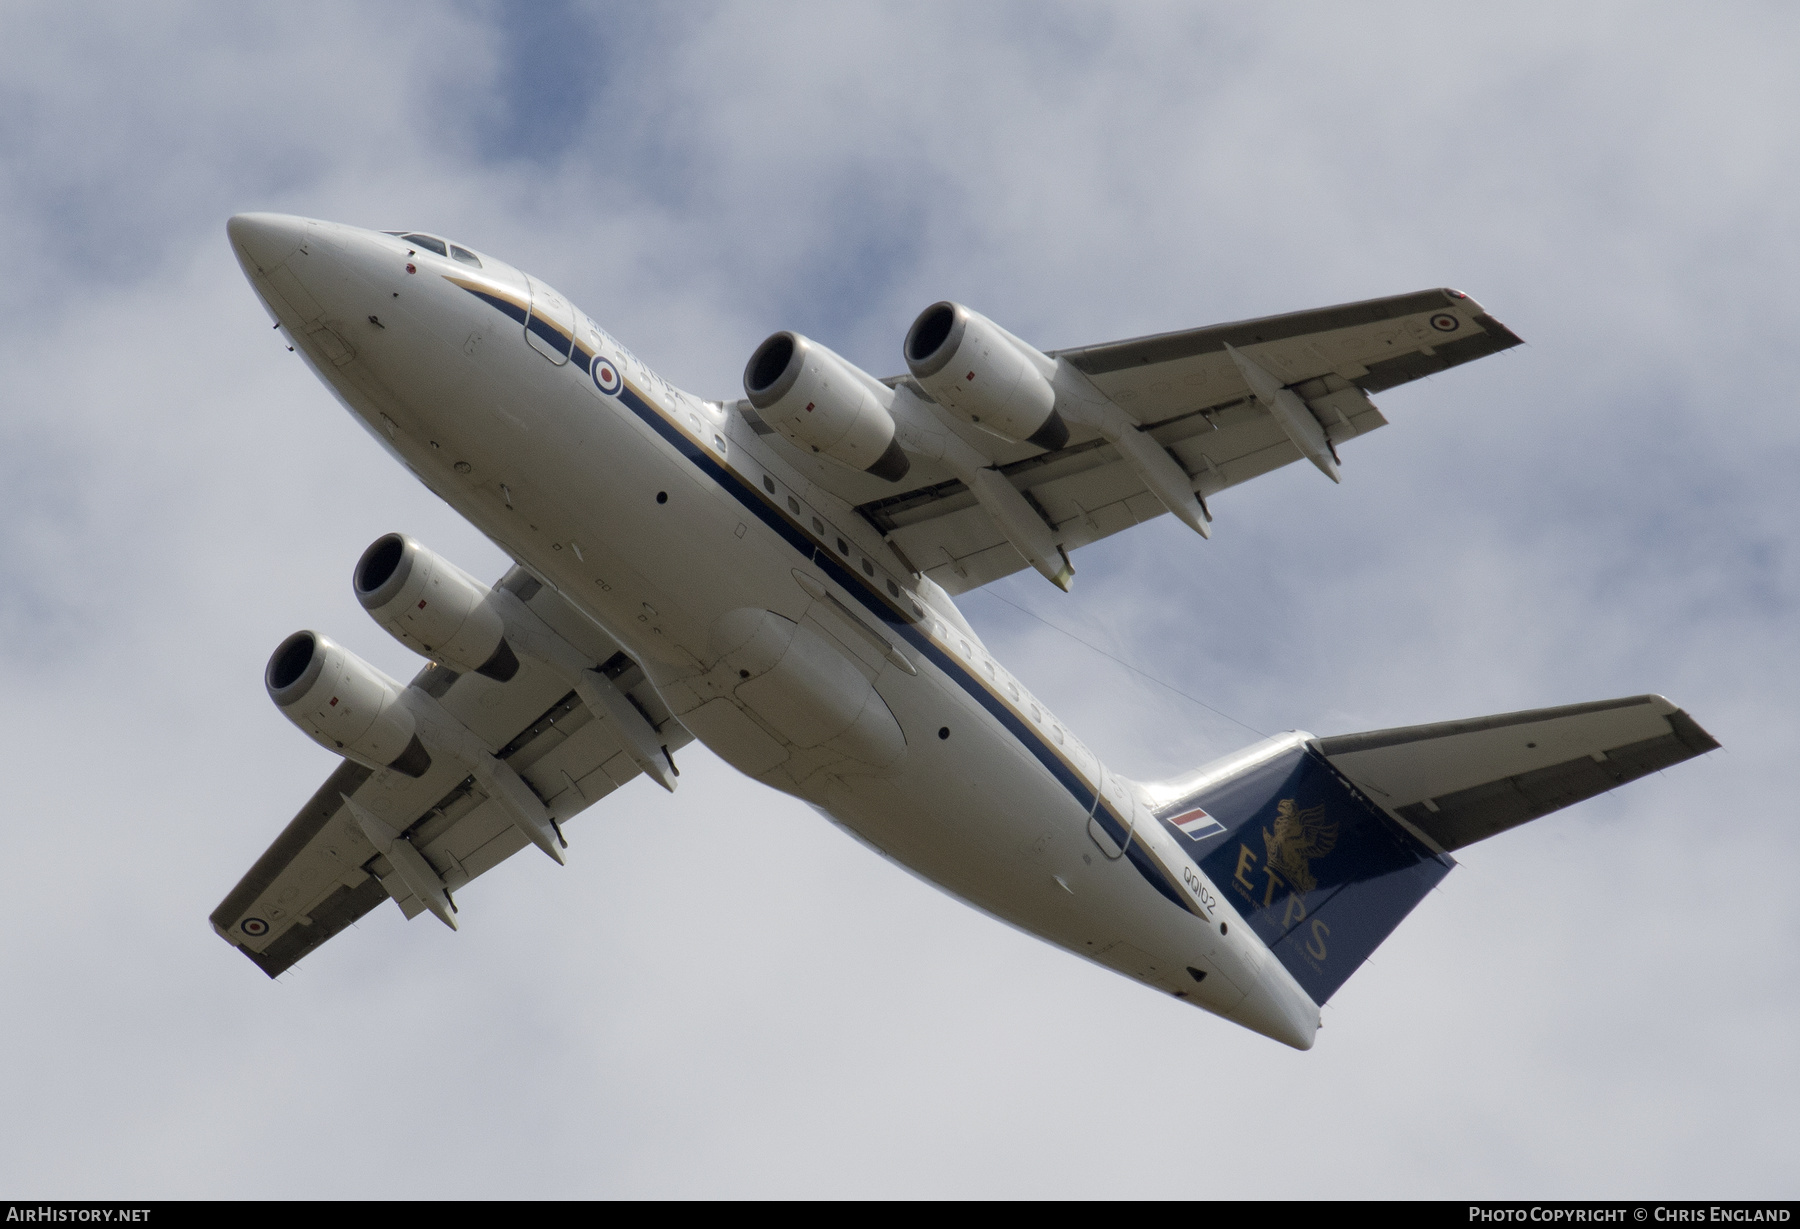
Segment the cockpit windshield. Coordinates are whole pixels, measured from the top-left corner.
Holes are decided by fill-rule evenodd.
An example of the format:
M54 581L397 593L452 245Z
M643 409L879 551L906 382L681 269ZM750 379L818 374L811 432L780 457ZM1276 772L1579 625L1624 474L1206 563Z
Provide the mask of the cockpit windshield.
M482 262L476 254L468 249L428 234L412 232L389 231L384 233L393 235L418 248L432 252L441 257L449 257L465 264L478 268L482 268Z

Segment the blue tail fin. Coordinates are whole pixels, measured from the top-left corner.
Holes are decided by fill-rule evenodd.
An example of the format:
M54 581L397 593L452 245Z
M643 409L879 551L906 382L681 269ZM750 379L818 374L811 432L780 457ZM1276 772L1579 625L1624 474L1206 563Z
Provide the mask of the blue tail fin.
M1437 853L1376 806L1296 734L1273 739L1192 778L1193 785L1158 811L1159 817L1315 1002L1322 1006L1455 864L1447 854Z

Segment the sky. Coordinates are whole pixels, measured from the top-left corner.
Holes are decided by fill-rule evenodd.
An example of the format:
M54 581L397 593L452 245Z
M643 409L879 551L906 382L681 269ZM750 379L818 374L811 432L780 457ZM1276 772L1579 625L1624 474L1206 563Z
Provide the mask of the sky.
M6 4L0 7L0 481L0 696L0 1196L25 1198L971 1197L1795 1198L1800 1195L1800 931L1797 745L1800 192L1800 11L1776 4L683 4ZM1216 497L1210 543L1166 518L1078 552L1069 596L1027 571L959 601L998 656L1121 774L1155 780L1287 728L1324 735L1656 691L1684 706L1724 749L1478 845L1330 1003L1314 1050L1294 1052L995 923L875 857L806 809L691 748L677 795L640 780L572 824L570 866L516 858L464 891L460 934L384 906L274 984L210 932L206 916L335 764L269 705L259 675L269 650L296 627L317 627L399 677L418 665L354 603L349 569L369 540L404 529L476 573L498 577L505 558L377 449L274 334L225 243L226 217L260 208L447 234L547 279L674 382L704 397L734 397L743 361L767 333L792 327L885 376L917 311L959 299L1047 349L1448 285L1467 291L1529 344L1377 397L1392 426L1345 447L1342 487L1299 465Z

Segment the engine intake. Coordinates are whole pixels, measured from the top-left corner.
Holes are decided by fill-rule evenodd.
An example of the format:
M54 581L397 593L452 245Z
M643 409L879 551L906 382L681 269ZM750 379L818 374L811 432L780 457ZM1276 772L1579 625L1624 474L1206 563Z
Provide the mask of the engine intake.
M401 700L401 685L324 635L305 629L286 638L272 654L265 671L265 686L272 700L285 716L321 746L371 768L391 768L413 778L424 776L432 760L419 738L415 718Z
M353 586L359 602L383 628L414 651L465 672L474 672L507 683L519 670L519 660L505 638L504 622L492 605L490 589L406 535L393 532L378 539L366 549L354 569Z
M1056 394L1047 374L1055 362L1018 340L986 318L955 302L943 301L926 308L909 329L903 348L909 370L934 400L959 417L1009 441L1029 443L1047 451L1058 450L1068 443L1069 429L1055 407Z
M764 340L746 364L743 381L746 395L765 421L797 445L894 483L910 470L910 460L895 437L896 425L886 403L893 393L826 348L793 332L779 332Z

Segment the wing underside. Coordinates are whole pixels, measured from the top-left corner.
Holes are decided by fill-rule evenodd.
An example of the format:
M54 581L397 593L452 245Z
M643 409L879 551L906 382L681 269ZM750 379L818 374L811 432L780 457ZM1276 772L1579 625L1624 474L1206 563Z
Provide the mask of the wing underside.
M390 770L375 771L347 760L337 768L210 917L215 930L273 978L391 897L409 920L426 909L388 858L375 850L342 801L346 794L409 840L453 893L527 845L526 837L462 767L444 755L418 780ZM537 663L526 662L506 684L431 663L412 681L468 727L523 778L561 825L638 775L640 771L613 722L594 715L556 675ZM673 752L692 738L644 681L642 671L605 633L522 569L514 568L501 583L586 655L642 711Z
M1296 460L1303 455L1270 410L1255 397L1226 347L1233 347L1301 397L1334 448L1387 422L1368 395L1522 344L1520 339L1467 296L1452 290L1429 291L1049 353L1076 368L1176 458L1202 500ZM892 545L901 561L955 595L1028 566L965 485L933 462L915 463L905 490L804 454L758 420L746 401L739 413L818 485L847 500ZM1164 507L1114 446L1092 433L1077 430L1066 447L1051 453L999 440L946 415L944 425L987 456L1048 523L1065 549L1072 550L1164 513ZM908 387L925 401L931 398L909 376L884 382Z

